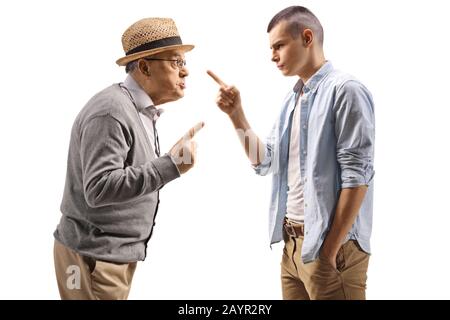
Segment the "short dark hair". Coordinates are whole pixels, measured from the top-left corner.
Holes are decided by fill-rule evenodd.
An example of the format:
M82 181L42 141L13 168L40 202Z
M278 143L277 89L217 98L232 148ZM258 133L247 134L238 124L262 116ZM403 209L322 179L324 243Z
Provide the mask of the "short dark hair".
M300 6L292 6L282 10L273 17L270 22L267 29L268 33L278 24L282 21L287 21L290 34L295 40L306 29L311 29L313 32L320 45L323 46L324 34L322 26L320 22L316 16L308 9L304 7Z

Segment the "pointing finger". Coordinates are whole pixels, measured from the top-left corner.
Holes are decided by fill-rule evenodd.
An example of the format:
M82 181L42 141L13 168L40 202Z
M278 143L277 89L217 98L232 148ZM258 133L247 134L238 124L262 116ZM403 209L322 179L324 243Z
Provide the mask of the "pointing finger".
M216 74L209 70L207 70L207 74L217 83L222 87L227 87L227 86Z
M198 123L187 132L184 137L186 138L184 139L192 139L198 131L199 131L204 127L205 123L202 121Z

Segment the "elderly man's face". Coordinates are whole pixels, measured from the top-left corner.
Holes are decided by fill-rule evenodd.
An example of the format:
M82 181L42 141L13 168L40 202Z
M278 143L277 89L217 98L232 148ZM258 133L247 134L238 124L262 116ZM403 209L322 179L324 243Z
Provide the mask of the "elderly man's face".
M160 53L150 57L146 58L150 68L151 80L154 86L157 89L155 93L160 101L164 103L177 100L184 96L184 89L186 88L185 77L187 77L189 73L187 69L184 65L185 59L183 50L173 50ZM150 60L152 59L163 59L161 60ZM166 61L168 60L175 60L173 61Z

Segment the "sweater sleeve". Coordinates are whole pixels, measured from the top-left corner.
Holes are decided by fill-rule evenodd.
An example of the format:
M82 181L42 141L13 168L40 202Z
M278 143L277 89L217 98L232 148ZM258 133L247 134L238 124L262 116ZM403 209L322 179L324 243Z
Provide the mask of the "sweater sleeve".
M179 172L171 157L167 154L159 158L147 162L139 166L127 166L126 161L130 146L129 132L122 124L110 115L103 115L91 119L81 128L80 149L84 194L87 204L92 207L97 207L127 202L141 196L158 190L171 181L180 176Z

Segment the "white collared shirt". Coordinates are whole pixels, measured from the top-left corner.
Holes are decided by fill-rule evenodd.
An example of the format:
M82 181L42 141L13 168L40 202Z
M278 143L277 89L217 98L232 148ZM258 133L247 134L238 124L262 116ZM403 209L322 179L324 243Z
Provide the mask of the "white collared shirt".
M156 156L157 144L155 134L156 129L154 126L157 120L163 112L163 109L159 109L155 107L153 102L146 92L144 91L131 75L128 75L125 80L123 84L128 91L138 111L151 144L152 148Z

